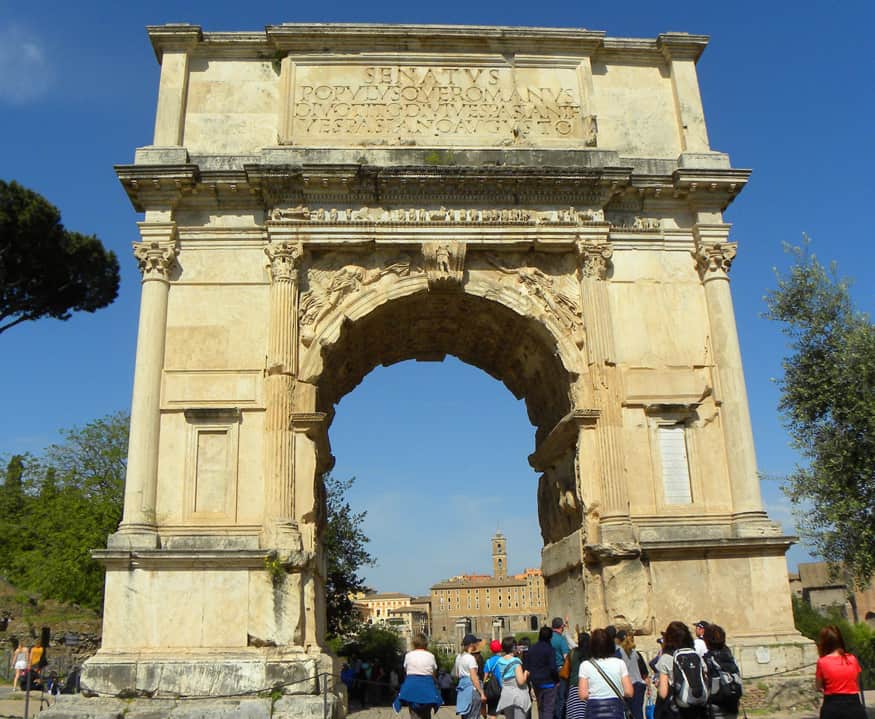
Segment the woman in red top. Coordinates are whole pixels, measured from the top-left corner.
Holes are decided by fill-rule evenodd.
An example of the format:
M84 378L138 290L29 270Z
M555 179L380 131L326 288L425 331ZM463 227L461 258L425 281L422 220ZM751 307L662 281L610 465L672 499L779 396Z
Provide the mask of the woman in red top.
M846 652L842 634L837 626L829 625L820 630L817 643L820 658L817 663L816 674L816 688L824 693L824 699L820 714L821 719L866 719L865 711L860 700L859 677L861 669L855 656Z

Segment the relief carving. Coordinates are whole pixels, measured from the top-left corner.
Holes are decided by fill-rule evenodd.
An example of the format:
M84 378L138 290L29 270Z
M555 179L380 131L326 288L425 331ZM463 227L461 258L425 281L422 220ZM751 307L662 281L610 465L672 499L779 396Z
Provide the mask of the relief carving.
M466 249L466 243L453 241L445 242L424 242L422 248L429 289L448 289L460 287L463 279Z
M579 346L583 343L583 326L581 310L575 293L571 294L564 292L558 287L555 279L538 268L524 263L517 266L509 265L493 253L486 253L484 257L487 263L505 275L514 276L534 305L542 312L550 316L573 335Z
M301 339L305 346L309 346L314 336L314 329L323 319L337 308L348 297L388 276L399 278L421 273L422 269L407 253L384 258L379 256L371 257L373 265L365 260L347 256L335 257L333 261L322 265L316 264L307 270L307 290L300 295L299 320L302 330Z
M609 221L613 229L629 231L652 232L656 232L662 230L662 222L661 218L644 217L637 215L626 213L618 213L609 215Z
M303 206L291 208L275 208L270 215L271 222L334 224L403 224L408 225L439 224L536 225L567 224L576 225L605 222L604 212L600 209L579 209L572 206L556 210L541 211L516 207L499 209L465 209L440 207L436 209L414 208L377 208L363 207L359 209L317 208L313 209Z
M611 245L606 241L586 241L578 240L577 245L581 276L584 279L591 279L604 280L607 276L613 251Z

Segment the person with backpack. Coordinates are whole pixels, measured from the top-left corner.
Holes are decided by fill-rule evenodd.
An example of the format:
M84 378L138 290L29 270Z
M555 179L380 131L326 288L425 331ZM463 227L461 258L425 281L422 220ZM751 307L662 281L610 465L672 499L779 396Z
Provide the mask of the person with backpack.
M862 669L856 657L846 651L842 633L836 625L828 625L820 630L817 642L819 657L816 668L815 683L817 690L823 692L824 696L819 719L865 719L866 711L860 700L860 686L859 677Z
M605 629L597 629L592 632L590 640L590 658L580 664L578 684L578 693L581 700L586 702L586 719L625 719L626 713L625 698L632 697L634 693L625 662L616 656L616 646L614 641Z
M495 670L496 675L501 676L501 694L497 707L497 712L505 715L506 719L525 719L531 707L531 698L528 686L529 672L524 669L522 662L516 653L516 640L512 635L503 638L501 645L502 655L498 661Z
M739 701L742 694L742 682L739 668L731 652L727 646L725 632L719 625L710 624L705 628L704 635L707 651L704 657L710 678L710 702L712 719L737 719L739 708Z
M501 642L494 638L490 643L490 648L491 656L484 662L484 692L487 696L486 707L486 715L491 719L495 719L497 712L497 706L501 691L500 677L496 675L495 670L497 664L501 657Z
M663 634L663 651L656 665L658 676L658 697L655 709L655 719L667 717L680 717L684 719L709 719L709 681L703 658L695 651L692 634L684 622L672 621Z

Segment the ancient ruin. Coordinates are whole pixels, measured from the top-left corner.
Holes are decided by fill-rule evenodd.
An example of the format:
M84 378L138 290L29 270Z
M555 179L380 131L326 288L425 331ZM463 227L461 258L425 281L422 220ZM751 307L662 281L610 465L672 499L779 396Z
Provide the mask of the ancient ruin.
M548 611L588 626L619 623L651 637L671 619L706 617L725 626L748 674L765 674L801 666L811 647L794 630L784 555L790 541L763 511L729 280L737 245L722 214L750 177L709 144L695 66L708 38L672 32L651 39L614 38L583 29L285 24L254 32L207 32L188 24L148 28L161 69L154 144L136 149L134 162L115 169L142 221L133 251L143 275L124 520L98 557L107 569L103 647L84 669L83 684L97 695L216 696L279 686L321 715L318 674L334 666L324 644L323 474L332 466L329 431L336 403L378 364L456 356L502 380L526 404L533 427L532 492L538 499Z

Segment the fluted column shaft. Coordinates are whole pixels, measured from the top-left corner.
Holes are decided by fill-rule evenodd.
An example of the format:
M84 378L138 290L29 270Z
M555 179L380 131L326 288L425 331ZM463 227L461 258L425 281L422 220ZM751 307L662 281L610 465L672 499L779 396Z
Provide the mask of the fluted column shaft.
M607 228L593 228L595 232L590 236L584 236L578 244L582 309L586 332L587 361L593 388L596 407L599 411L597 431L600 461L603 510L601 514L604 534L605 524L629 525L629 502L623 460L621 399L619 394L620 382L616 365L614 337L606 279L613 251L607 239Z
M134 252L143 275L131 415L123 517L120 534L154 533L157 529L155 517L160 426L160 402L161 382L164 358L170 274L176 263L176 228L174 223L140 223L142 241L134 244Z
M268 348L265 387L266 393L265 446L265 525L270 543L277 544L277 527L291 528L294 524L295 510L294 460L295 446L294 432L291 426L297 355L297 302L298 288L297 269L303 251L299 244L281 241L270 243L265 249L269 262L269 270L271 279Z
M711 345L719 383L718 396L732 496L734 515L738 518L747 515L764 516L758 477L753 436L728 272L736 253L736 243L727 241L730 226L723 224L698 224L693 228L696 241L695 257L704 289L710 328Z

